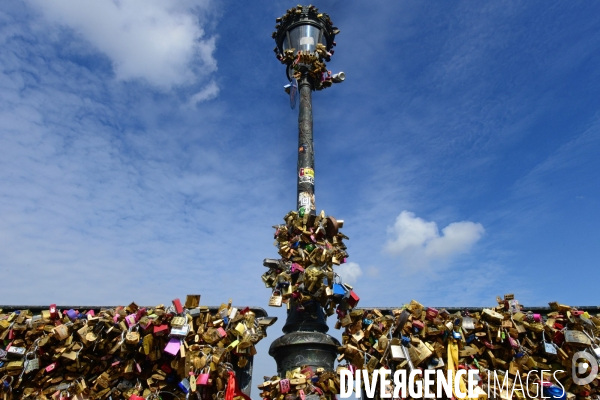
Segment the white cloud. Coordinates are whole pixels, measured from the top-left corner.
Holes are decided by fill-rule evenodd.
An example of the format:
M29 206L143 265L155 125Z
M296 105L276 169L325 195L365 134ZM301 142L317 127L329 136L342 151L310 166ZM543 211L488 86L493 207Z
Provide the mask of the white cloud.
M429 222L415 216L415 214L405 210L397 217L394 226L388 229L388 233L392 236L385 246L385 250L392 255L401 256L410 261L411 266L420 268L426 266L432 261L446 261L456 255L468 252L471 248L482 236L485 230L481 224L468 221L454 222L442 229L441 236L436 222Z
M40 11L48 22L69 27L111 59L117 80L127 80L141 78L158 87L169 88L174 85L194 83L198 77L215 71L217 67L213 54L215 47L215 38L206 36L197 13L208 9L208 1L174 1L140 0L87 2L72 0L57 0L50 2L38 0L30 0L31 4Z
M349 262L341 265L337 267L335 272L341 276L343 282L350 284L352 284L356 282L358 278L362 275L362 271L358 263L353 262Z
M212 80L204 89L197 93L192 96L190 100L190 105L195 106L199 103L205 101L210 100L216 97L220 90L216 83Z

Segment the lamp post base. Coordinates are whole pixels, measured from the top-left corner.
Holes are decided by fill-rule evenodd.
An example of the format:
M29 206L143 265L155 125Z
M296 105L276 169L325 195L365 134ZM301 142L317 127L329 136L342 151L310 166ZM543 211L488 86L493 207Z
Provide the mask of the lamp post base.
M269 355L275 358L277 365L277 372L280 377L285 378L286 372L299 367L310 366L316 371L317 368L325 368L325 370L334 370L334 365L337 354L337 349L340 345L339 341L330 335L320 332L299 331L286 334L273 341L269 350Z

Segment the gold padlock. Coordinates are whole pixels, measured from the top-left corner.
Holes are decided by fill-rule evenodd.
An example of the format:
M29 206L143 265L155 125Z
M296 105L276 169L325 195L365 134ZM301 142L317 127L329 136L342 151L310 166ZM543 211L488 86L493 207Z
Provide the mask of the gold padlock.
M274 290L269 300L269 306L274 307L281 307L283 302L283 298L280 290L276 289L277 290Z
M139 343L140 339L140 337L139 332L135 331L131 331L126 334L126 343L132 345Z

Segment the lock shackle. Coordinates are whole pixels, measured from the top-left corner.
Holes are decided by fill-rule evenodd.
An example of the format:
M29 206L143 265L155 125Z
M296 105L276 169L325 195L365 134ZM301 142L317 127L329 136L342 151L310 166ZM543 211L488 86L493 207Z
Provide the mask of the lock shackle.
M12 385L14 381L14 376L6 375L5 375L1 378L0 379L0 384L1 382L4 386L5 382L7 387L8 386L12 392ZM7 378L10 378L10 382L8 382Z
M334 283L343 284L343 283L342 279L340 275L334 271L333 274L333 281ZM337 278L337 283L336 281Z
M81 352L84 348L83 343L79 342L75 342L78 344L80 344L80 346L81 346L79 350L77 350L76 354L76 358L79 358L79 356Z

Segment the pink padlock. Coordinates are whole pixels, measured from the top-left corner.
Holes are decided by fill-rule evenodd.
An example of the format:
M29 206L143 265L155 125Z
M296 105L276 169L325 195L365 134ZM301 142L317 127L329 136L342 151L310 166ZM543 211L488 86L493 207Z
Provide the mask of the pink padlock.
M304 272L304 268L300 265L296 263L292 263L291 268L291 273L300 272Z
M178 355L177 354L180 350L181 344L180 339L175 338L171 338L164 349L164 351L174 356Z
M280 393L284 394L289 392L290 390L290 383L289 379L282 379L279 381L280 387Z
M225 330L221 327L220 326L217 330L217 331L221 338L225 337L226 335L227 337L227 334Z
M148 313L147 312L146 308L139 308L136 313L136 320L138 321L144 316Z
M305 396L306 397L304 392L301 388L298 392L299 395L301 400L305 400Z
M206 370L199 374L196 380L197 385L209 385L209 378L210 376L208 372L207 374L208 369L206 369Z
M130 314L125 317L125 319L127 323L130 328L135 325L136 325L136 315L134 314Z
M45 370L46 372L50 372L54 370L57 366L58 365L57 362L55 362L51 364L46 367Z
M533 319L534 321L540 323L538 322L542 322L541 314L533 314Z

